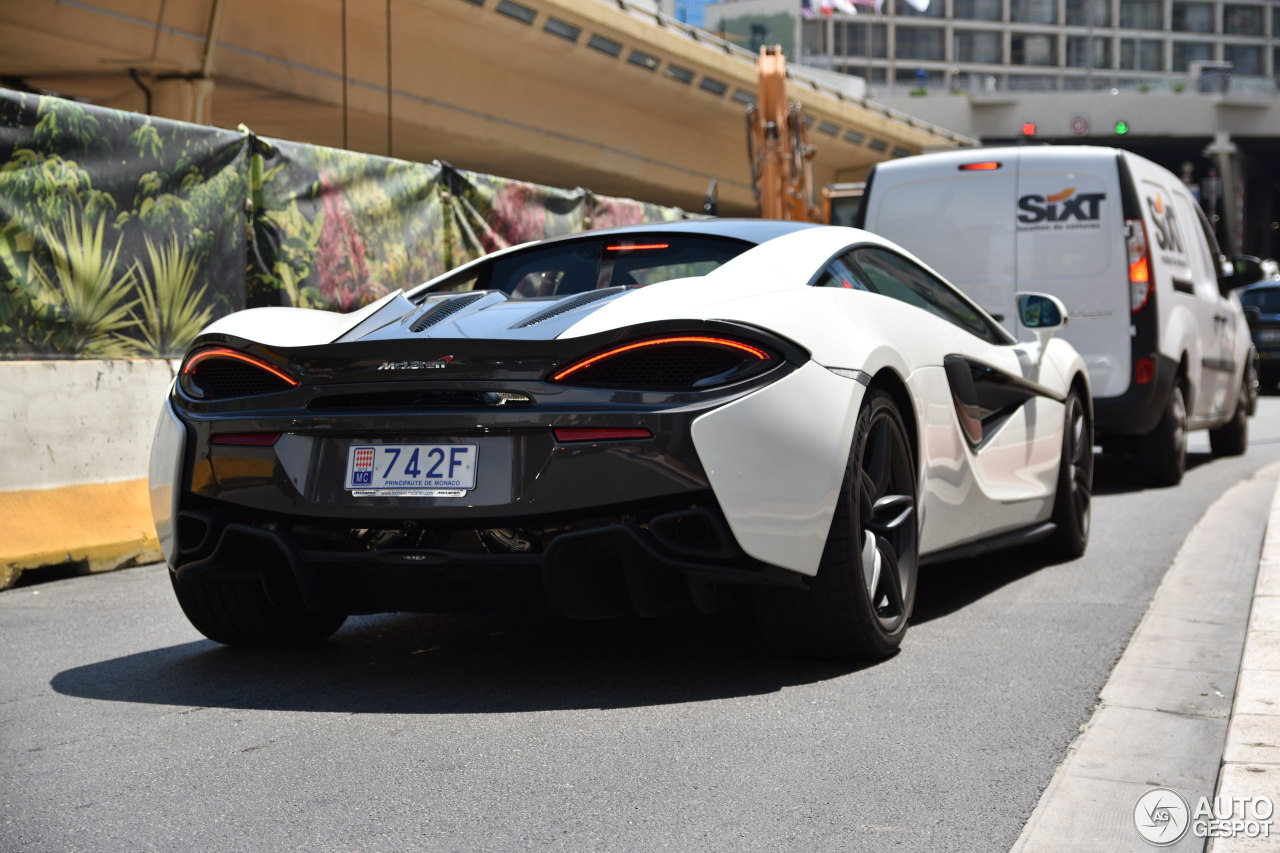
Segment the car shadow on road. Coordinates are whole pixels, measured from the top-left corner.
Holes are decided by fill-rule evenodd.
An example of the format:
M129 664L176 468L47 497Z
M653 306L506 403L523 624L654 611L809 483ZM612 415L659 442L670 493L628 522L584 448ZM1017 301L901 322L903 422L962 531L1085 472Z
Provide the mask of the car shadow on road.
M1106 495L1130 493L1155 488L1177 488L1176 486L1166 487L1151 486L1145 479L1138 462L1135 457L1110 454L1095 454L1093 490L1094 495ZM1209 452L1188 452L1186 459L1186 471L1190 470L1213 461L1215 457Z
M505 713L571 709L606 709L704 701L773 693L785 687L838 678L864 668L858 664L806 661L780 657L763 648L746 614L584 622L527 617L399 614L353 618L334 639L320 646L286 651L229 649L204 640L137 653L66 670L51 679L53 689L65 695L109 701L264 710L412 714Z
M1002 550L970 558L932 564L921 568L912 620L912 624L917 625L950 615L971 605L1005 586L1056 564L1033 546Z

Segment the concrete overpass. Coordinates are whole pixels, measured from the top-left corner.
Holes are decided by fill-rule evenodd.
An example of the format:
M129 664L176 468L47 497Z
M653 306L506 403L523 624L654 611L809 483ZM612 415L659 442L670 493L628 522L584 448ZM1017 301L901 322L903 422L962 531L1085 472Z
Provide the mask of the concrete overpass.
M719 183L723 214L753 214L743 112L756 91L753 54L622 0L159 0L28 0L0 3L0 76L10 88L44 90L108 106L230 127L245 123L257 133L421 161L446 160L458 167L557 186L576 187L698 210L710 179ZM877 161L973 141L793 70L790 92L811 119L817 183L857 180Z

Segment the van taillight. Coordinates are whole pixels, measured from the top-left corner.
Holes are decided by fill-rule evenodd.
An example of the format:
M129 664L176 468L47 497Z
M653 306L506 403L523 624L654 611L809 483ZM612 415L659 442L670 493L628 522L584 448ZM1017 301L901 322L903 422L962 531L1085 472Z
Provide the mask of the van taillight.
M1139 311L1148 303L1153 289L1148 252L1148 245L1144 225L1141 219L1126 219L1126 228L1127 256L1129 272L1131 312L1135 313Z

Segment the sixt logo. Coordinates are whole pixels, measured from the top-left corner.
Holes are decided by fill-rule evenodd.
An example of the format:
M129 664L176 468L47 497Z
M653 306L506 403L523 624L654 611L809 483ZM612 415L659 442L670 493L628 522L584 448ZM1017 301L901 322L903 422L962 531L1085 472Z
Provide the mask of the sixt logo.
M1087 222L1096 221L1100 215L1100 204L1106 197L1104 193L1076 193L1075 188L1067 188L1059 192L1046 196L1038 194L1028 194L1019 198L1018 207L1023 213L1018 214L1018 221L1027 224L1046 222L1062 222L1073 219Z
M432 361L414 361L384 362L375 369L379 371L404 370L419 370L442 369L454 360L452 355L446 355Z
M1157 193L1155 198L1147 197L1146 202L1154 225L1157 246L1162 250L1183 254L1184 250L1179 227L1171 204L1166 204L1161 194Z

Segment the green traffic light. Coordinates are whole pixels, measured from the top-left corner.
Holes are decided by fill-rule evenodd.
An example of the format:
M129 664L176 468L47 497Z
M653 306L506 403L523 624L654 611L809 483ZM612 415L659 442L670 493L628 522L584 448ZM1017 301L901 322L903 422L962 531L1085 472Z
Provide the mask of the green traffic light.
M1129 132L1130 128L1127 122L1120 120L1114 124L1114 132L1118 135L1125 135Z

